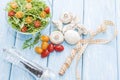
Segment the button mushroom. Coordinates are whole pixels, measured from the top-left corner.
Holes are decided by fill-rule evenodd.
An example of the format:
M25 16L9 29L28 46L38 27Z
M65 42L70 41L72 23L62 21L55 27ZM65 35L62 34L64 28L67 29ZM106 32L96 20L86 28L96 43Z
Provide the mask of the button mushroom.
M80 39L81 38L78 32L77 32L73 30L67 30L69 31L65 32L64 37L65 37L65 41L69 44L73 45L77 43Z
M55 44L59 44L63 42L64 41L64 37L62 33L59 31L55 31L51 33L50 37L50 41Z

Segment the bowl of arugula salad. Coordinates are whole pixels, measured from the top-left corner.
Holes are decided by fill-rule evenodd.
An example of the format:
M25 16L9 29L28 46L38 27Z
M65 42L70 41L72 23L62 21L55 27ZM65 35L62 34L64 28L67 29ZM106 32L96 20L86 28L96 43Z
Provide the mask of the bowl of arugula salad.
M51 14L50 7L47 1L39 0L14 0L10 2L9 2L6 9L7 11L7 18L8 22L14 30L20 33L25 34L34 34L38 32L39 32L45 28L46 28L50 21Z

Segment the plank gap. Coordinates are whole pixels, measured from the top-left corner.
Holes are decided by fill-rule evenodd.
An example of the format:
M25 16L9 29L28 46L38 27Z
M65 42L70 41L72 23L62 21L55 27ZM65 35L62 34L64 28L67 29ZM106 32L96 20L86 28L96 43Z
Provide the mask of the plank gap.
M118 35L116 38L116 51L117 63L117 80L119 80L120 76L119 75L119 70L120 72L119 67L119 55L118 46L117 41L118 43ZM118 27L117 21L118 23L117 17L118 19L117 12L117 0L115 0L115 22L117 29Z
M9 80L11 80L12 71L13 67L13 64L11 64L10 67L10 71ZM17 32L15 32L14 43L13 47L15 47L16 44Z

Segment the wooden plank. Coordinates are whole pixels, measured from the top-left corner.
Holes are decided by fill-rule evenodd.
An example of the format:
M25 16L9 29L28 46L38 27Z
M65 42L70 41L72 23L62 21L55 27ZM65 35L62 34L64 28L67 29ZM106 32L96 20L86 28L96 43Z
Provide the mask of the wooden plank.
M118 65L117 70L118 68L117 74L118 72L118 80L120 80L120 48L119 44L120 38L120 26L119 28L120 24L120 0L116 0L116 23L118 32L117 41L117 60L118 64L117 62Z
M83 60L83 80L118 80L117 77L117 63L116 46L116 40L114 40L110 43L105 45L90 45L87 49L84 55ZM103 21L104 20L113 20L111 21L115 22L115 0L85 0L84 5L85 3L84 10L85 11L84 18L84 24L86 25L87 29L91 30L95 30ZM111 32L113 31L108 31L107 35L101 35L96 38L102 38L100 37L107 38L112 34Z
M82 24L83 16L82 18L83 12L83 0L53 0L53 20L58 20L60 16L62 13L67 11L73 13L73 14L78 16L80 19ZM54 69L52 70L58 73L62 65L70 53L72 49L74 46L71 46L64 42L62 45L64 45L65 49L63 52L59 53L55 52L51 53L50 58L49 56L49 60L48 67L52 69ZM69 69L68 69L66 73L63 77L59 77L60 79L61 80L76 80L75 77L75 59L72 64ZM55 30L53 25L51 25L51 32ZM80 71L81 73L82 62L80 62L79 68L80 66Z
M21 54L28 59L38 64L43 66L47 66L47 58L43 59L41 59L40 55L36 54L34 51L34 49L31 49L23 50L20 48L22 48L23 41L24 42L27 38L28 40L30 36L20 35L22 34L17 34L16 45L14 46L18 49L20 49L22 50L20 51L24 52ZM25 72L17 67L13 66L12 69L11 76L11 80L35 80L30 76L32 75L30 75L26 72ZM48 35L49 33L49 26L40 33Z
M32 61L44 67L48 66L47 65L47 58L43 59L39 56L41 55L39 55L34 52L34 49L28 49L24 50L20 49L22 48L22 45L25 40L30 38L32 36L21 35L23 34L17 34L16 45L15 43L16 48L21 50L22 51L23 51L22 55L27 58L27 59ZM22 70L15 66L12 66L11 79L9 80L35 80L35 78L33 77L28 73ZM48 25L47 28L46 28L40 32L42 33L40 34L49 35L50 29L50 25ZM38 44L36 45L39 45L41 44L41 42ZM32 37L34 37L33 35ZM48 2L47 3L48 5Z
M1 15L0 19L1 17L0 22L0 53L2 49L5 48L9 48L13 46L14 46L14 42L15 38L14 35L15 37L15 32L11 30L11 29L8 23L7 22L7 12L6 14L5 9L7 2L11 1L10 0L6 0L4 1L0 0L1 5L0 8L0 15ZM9 76L11 68L11 64L1 59L0 60L0 80L9 80Z

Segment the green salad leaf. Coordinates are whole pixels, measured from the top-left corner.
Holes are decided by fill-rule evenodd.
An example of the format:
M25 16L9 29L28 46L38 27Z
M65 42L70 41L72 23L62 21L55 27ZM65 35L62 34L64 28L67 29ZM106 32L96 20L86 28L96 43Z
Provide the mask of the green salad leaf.
M27 2L27 0L13 0L12 2L8 3L6 10L7 10L8 14L8 22L11 24L12 28L16 29L18 31L26 33L35 33L43 29L48 25L50 18L50 13L48 14L49 13L45 13L44 9L49 6L42 0L31 0L31 2ZM39 21L40 22L38 27L38 23L34 23L35 21ZM37 27L34 26L37 25ZM27 28L24 28L25 27Z

